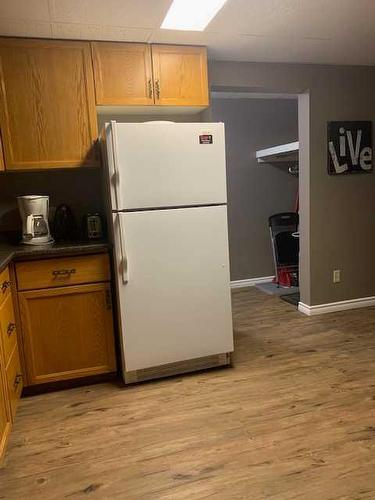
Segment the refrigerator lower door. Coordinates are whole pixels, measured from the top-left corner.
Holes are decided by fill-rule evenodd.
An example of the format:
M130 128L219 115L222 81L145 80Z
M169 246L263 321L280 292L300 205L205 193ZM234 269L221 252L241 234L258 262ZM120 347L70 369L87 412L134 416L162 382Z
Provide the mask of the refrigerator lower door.
M113 210L135 210L145 208L171 207L216 204L226 204L226 181L224 123L121 123L111 122L107 127L107 153L110 179L112 206Z
M124 361L126 372L201 357L233 351L233 341L229 270L226 206L178 209L145 211L114 214L117 277ZM117 224L121 224L125 248L121 249ZM129 281L123 279L123 261L125 255Z

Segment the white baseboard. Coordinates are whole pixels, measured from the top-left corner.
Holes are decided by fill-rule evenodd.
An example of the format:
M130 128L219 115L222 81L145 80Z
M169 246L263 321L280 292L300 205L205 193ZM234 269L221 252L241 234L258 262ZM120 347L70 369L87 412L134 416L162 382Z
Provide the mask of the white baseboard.
M375 306L375 296L368 297L348 300L316 305L310 306L303 303L299 301L298 310L301 312L309 316L329 313L353 309Z
M264 277L261 277L245 279L232 281L230 283L230 287L233 288L239 288L250 287L254 286L258 284L270 282L274 279L274 276L268 276Z

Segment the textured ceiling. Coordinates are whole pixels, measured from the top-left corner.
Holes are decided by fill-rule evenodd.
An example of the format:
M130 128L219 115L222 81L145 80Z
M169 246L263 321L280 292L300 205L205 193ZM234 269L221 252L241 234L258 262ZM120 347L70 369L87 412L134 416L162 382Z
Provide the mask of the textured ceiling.
M358 64L375 65L375 0L229 0L204 32L184 32L160 30L159 27L172 0L0 0L0 33L4 35L148 42L194 44L208 45L210 58L224 60L337 64Z

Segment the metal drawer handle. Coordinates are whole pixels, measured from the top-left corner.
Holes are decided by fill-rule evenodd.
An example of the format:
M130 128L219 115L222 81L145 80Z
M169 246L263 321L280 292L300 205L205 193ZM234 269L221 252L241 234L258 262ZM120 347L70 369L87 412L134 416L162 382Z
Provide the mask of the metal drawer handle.
M156 80L155 85L155 90L157 99L160 99L160 84L159 80Z
M14 332L16 327L15 323L11 322L8 324L7 331L7 335L10 336Z
M7 289L11 287L12 283L11 281L4 281L1 286L1 289L2 293L5 293Z
M52 271L53 278L54 280L59 279L70 278L72 274L74 274L76 273L76 269L72 268L74 269L64 269L56 270Z
M150 99L152 98L153 92L152 85L152 81L150 78L148 81L148 94Z
M15 377L14 382L14 389L17 389L17 387L20 383L22 380L22 374L18 373Z
M106 309L111 311L112 307L111 293L110 289L106 289L105 293Z

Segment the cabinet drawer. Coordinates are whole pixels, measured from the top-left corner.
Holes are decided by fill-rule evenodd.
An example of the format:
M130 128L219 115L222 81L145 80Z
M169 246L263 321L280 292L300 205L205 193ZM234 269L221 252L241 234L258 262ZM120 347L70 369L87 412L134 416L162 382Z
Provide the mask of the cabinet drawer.
M0 306L7 298L7 297L11 295L11 284L9 272L9 268L7 266L0 274Z
M14 349L17 342L16 326L13 305L12 296L10 294L0 308L0 330L3 344L4 360L5 367L7 367L9 362L10 357Z
M27 290L47 288L89 283L106 281L110 280L110 272L109 259L107 254L94 255L64 258L47 259L35 261L22 262L16 263L16 273L18 286L18 290Z
M9 398L11 410L12 417L14 420L17 405L19 398L20 398L23 386L23 380L20 363L19 351L16 345L11 357L8 366L6 370L6 376L8 387Z

